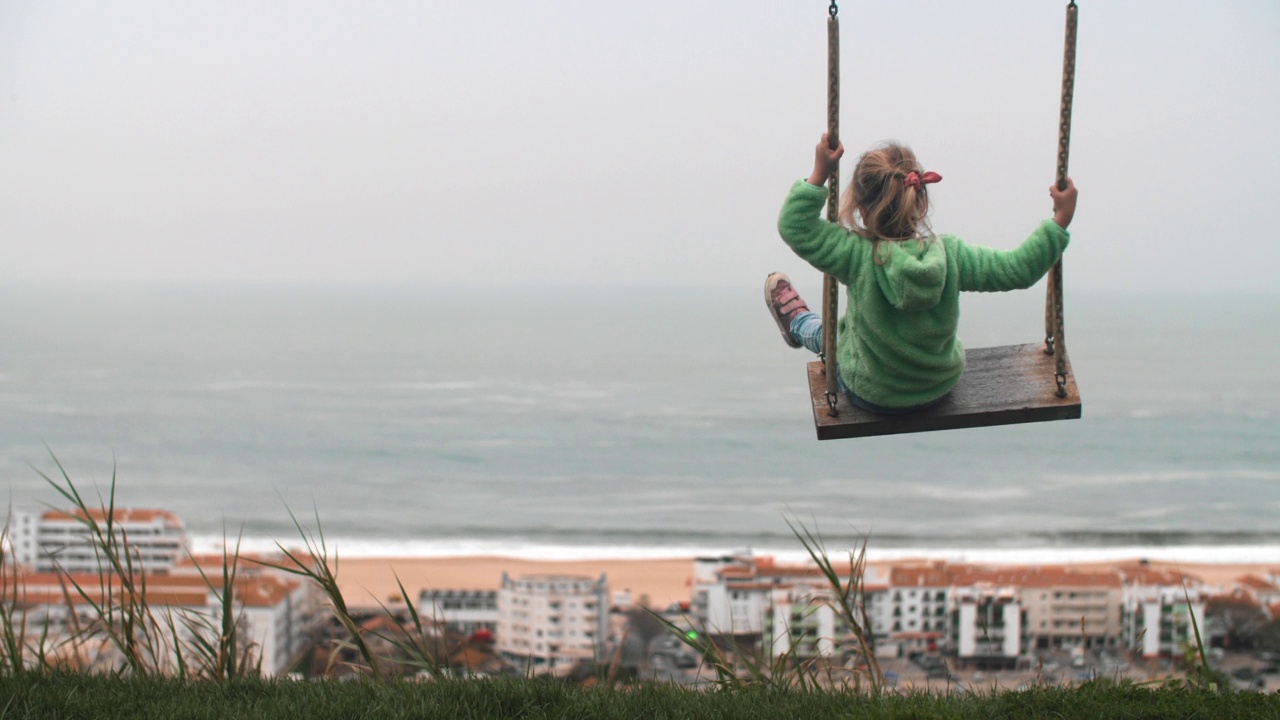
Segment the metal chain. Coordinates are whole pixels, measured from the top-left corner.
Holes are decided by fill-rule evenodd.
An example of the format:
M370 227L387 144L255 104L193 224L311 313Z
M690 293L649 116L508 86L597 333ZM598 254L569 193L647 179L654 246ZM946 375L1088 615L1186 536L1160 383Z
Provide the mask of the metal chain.
M835 18L838 12L837 3L833 0L832 0L828 9L830 17Z
M823 293L823 357L826 385L826 397L829 415L833 417L838 416L838 403L839 393L836 358L836 328L839 315L838 280L827 274L824 278ZM838 147L839 109L839 24L833 0L828 21L828 139L830 148ZM827 220L833 223L838 222L839 184L839 170L837 165L830 174L827 185Z
M1074 90L1078 9L1076 3L1072 0L1066 10L1062 90L1060 110L1056 184L1059 190L1065 189L1068 170L1072 107ZM1066 357L1067 353L1065 339L1062 262L1060 258L1052 269L1047 287L1046 308L1046 352L1054 356L1056 392L1057 397L1066 397Z

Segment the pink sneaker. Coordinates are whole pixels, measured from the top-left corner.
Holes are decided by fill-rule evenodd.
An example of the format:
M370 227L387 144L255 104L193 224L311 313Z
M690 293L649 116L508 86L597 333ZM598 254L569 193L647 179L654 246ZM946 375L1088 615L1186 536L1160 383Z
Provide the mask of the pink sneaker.
M765 299L770 311L778 326L787 345L793 348L800 348L801 344L792 335L790 329L792 321L800 313L810 310L794 289L788 276L780 271L771 274L766 278L765 289Z

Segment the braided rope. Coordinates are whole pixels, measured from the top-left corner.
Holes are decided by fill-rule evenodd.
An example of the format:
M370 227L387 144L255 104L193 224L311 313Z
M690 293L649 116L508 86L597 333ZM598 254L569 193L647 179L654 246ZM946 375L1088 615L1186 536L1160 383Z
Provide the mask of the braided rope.
M826 385L826 396L829 414L833 417L838 415L837 405L839 393L835 358L836 352L836 328L839 315L838 282L833 276L825 275L823 287L823 357ZM839 109L839 22L833 10L828 19L828 126L829 145L833 148L838 147ZM832 171L827 182L827 220L833 223L838 222L839 198L839 170L837 166Z
M1076 3L1072 0L1066 10L1062 90L1060 110L1056 181L1059 190L1065 189L1068 169L1071 121L1075 74L1078 9ZM1066 352L1064 314L1062 262L1060 258L1051 271L1047 287L1046 308L1046 351L1055 357L1055 369L1056 393L1058 397L1066 397Z

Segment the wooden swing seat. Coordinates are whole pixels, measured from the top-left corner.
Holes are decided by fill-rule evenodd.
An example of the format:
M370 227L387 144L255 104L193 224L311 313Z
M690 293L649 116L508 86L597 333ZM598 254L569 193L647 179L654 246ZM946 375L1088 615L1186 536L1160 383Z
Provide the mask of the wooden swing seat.
M818 440L839 439L1081 418L1082 406L1074 375L1067 360L1066 398L1056 397L1055 357L1044 352L1044 344L1031 344L971 349L966 351L966 368L956 387L935 406L905 415L895 416L875 414L853 406L842 393L837 404L838 416L829 415L823 365L821 361L808 362L809 385Z

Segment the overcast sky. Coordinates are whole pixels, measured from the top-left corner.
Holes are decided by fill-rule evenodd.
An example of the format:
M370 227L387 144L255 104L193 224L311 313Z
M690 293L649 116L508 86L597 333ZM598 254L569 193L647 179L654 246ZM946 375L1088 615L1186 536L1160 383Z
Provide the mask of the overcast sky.
M826 124L826 2L787 0L580 2L433 0L407 2L0 2L0 282L343 282L755 286L770 269L806 273L776 235L775 218L789 184L810 172L813 145ZM1071 169L1082 192L1066 266L1071 287L1275 291L1280 245L1273 230L1280 165L1280 6L1276 1L1082 1ZM931 190L934 229L1000 248L1014 246L1051 210L1047 190L1054 173L1064 14L1061 2L841 2L845 179L858 152L890 137L907 143L946 180Z

